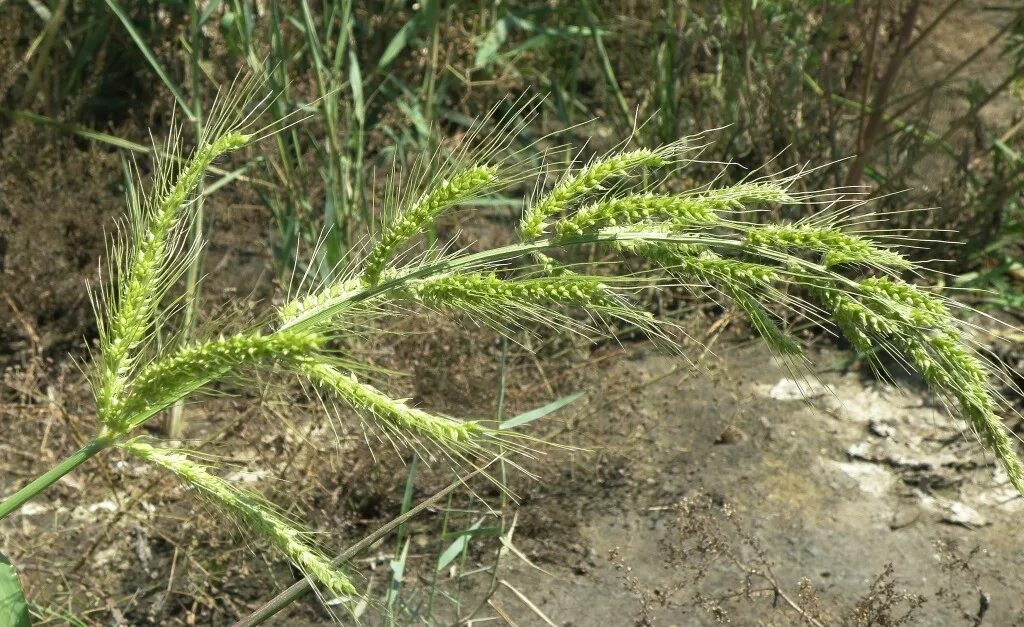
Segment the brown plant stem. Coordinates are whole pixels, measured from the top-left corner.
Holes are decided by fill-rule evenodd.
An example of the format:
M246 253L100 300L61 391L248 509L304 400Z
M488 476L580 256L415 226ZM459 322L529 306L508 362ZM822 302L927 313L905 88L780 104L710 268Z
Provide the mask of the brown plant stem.
M878 83L870 107L870 113L862 133L858 139L857 154L852 162L843 186L860 186L868 158L882 129L885 109L897 76L909 51L921 41L920 37L912 43L911 39L922 0L913 0L903 15L902 24L895 49L891 55L885 71ZM866 68L869 73L872 68Z

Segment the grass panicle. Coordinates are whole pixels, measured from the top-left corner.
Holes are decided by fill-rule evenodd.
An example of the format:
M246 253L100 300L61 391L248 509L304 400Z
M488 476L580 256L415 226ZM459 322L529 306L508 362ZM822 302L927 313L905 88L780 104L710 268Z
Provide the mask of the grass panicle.
M803 350L799 343L781 329L775 316L748 290L736 288L728 288L724 291L736 305L747 317L752 327L771 349L781 356L794 357L803 355Z
M722 284L730 288L758 291L779 279L779 272L777 268L765 264L723 256L704 246L689 245L642 244L631 247L637 254L658 263L667 271L707 282L712 285Z
M704 188L687 194L665 194L663 177L636 175L677 163L692 141L608 154L565 176L524 211L518 243L475 251L434 244L412 261L398 261L402 247L429 228L445 210L495 192L514 193L524 173L543 169L504 163L498 168L463 151L447 175L424 176L425 192L405 191L414 201L385 226L358 269L309 268L320 283L291 295L272 324L221 337L217 328L205 332L216 339L151 352L146 339L171 319L165 297L194 250L181 235L191 219L189 202L204 173L219 156L248 144L251 138L225 122L212 121L196 152L180 168L173 158L162 162L151 199L130 201L133 229L125 253L115 259L113 298L97 298L101 335L95 390L101 433L96 440L0 503L1 519L103 449L117 445L139 458L168 469L269 542L335 595L356 597L355 585L317 550L306 533L258 495L235 488L183 453L131 439L131 433L158 412L186 399L204 387L248 369L260 368L296 378L340 399L389 440L414 447L423 457L473 463L530 454L525 434L436 414L388 395L354 375L372 367L342 360L330 348L374 332L378 316L411 314L412 304L464 314L495 327L510 339L533 326L581 331L600 320L603 332L634 327L663 343L672 340L659 321L631 298L641 290L683 285L711 288L728 297L782 359L802 357L800 345L785 332L790 313L823 325L829 318L860 352L884 350L899 355L966 421L1005 468L1013 484L1024 494L1024 470L998 413L1008 405L995 387L996 373L964 337L947 301L898 278L899 271L917 269L895 249L879 245L867 234L840 229L857 198L846 203L831 192L789 192L797 178ZM830 207L807 220L793 224L753 224L732 219L724 213L794 203ZM614 252L641 262L642 271L609 262ZM236 376L237 385L259 388L256 377ZM558 259L578 260L584 249L596 261L565 264ZM495 145L511 143L506 132Z

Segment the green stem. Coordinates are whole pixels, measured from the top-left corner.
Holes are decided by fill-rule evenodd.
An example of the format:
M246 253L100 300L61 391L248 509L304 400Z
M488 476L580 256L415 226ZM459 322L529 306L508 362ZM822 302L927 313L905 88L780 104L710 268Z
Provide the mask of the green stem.
M57 465L0 503L0 520L19 508L58 480L101 451L112 445L115 441L113 437L107 436L99 436Z
M786 264L794 264L816 276L827 270L824 266L761 246L752 246L741 239L731 239L711 235L645 231L632 232L612 229L558 238L539 239L445 259L409 270L389 280L384 281L353 294L345 294L286 321L277 331L312 331L354 304L368 301L382 294L402 288L411 280L428 278L474 267L486 267L496 262L506 261L549 249L565 249L595 243L628 242L658 242L676 244L695 244L732 249L755 254ZM838 274L833 279L853 288L857 283Z

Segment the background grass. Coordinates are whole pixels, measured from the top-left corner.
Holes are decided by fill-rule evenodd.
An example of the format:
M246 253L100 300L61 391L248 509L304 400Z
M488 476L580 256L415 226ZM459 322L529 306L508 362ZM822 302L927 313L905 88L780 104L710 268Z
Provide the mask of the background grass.
M3 10L15 53L1 85L8 128L16 120L59 123L59 128L130 151L146 141L130 124L161 130L175 105L201 131L204 103L242 67L264 75L275 98L270 114L279 117L300 110L306 119L273 139L274 150L252 155L234 175L259 178L258 197L272 218L267 240L283 274L293 266L297 245L327 235L321 253L333 268L366 234L374 215L375 174L408 167L412 157L436 148L439 136L457 134L511 93L547 94L536 131L601 119L580 135L599 134L590 145L603 150L601 136L622 138L643 122L636 134L645 144L670 141L696 130L721 127L713 158L777 170L796 164L819 164L850 157L848 162L805 179L809 187L867 184L876 196L911 190L883 200L883 208L940 207L935 211L907 216L899 225L926 229L942 240L945 228L958 229L969 245L943 250L971 285L998 286L1003 302L1015 302L1011 290L1022 184L1020 86L1024 71L1024 19L1022 9L1005 6L982 9L964 0L884 2L786 0L688 3L677 0L620 2L347 1L157 3L55 2L7 3ZM931 75L914 66L928 63L921 53L943 28L954 28L961 11L988 10L999 29Z

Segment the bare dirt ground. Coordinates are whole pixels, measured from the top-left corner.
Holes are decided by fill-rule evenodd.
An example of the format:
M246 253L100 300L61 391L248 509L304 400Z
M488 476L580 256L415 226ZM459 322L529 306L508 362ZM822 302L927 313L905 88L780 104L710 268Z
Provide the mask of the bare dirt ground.
M757 345L724 345L702 375L674 359L641 348L606 365L588 376L588 406L579 420L578 440L596 453L577 465L573 479L542 483L526 507L554 508L541 516L578 523L558 537L534 537L532 560L549 575L513 559L503 576L556 624L587 625L605 623L704 624L726 619L738 624L800 624L805 614L825 624L890 624L917 605L908 624L1017 624L1022 620L1024 581L1017 572L1024 546L1016 530L1024 504L969 437L964 437L926 397L838 371L796 381ZM494 601L519 624L539 624L537 614L504 585ZM816 364L828 366L844 356L828 349L815 355Z

